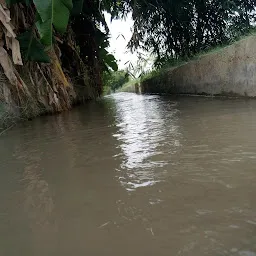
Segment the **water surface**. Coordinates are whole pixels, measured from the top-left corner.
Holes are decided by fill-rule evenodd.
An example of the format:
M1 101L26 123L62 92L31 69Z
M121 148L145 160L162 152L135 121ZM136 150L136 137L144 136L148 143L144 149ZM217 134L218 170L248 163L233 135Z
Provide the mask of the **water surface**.
M25 256L104 255L108 256L119 255L125 256L156 255L162 256L185 255L193 256L206 255L223 255L256 256L256 100L229 100L194 97L171 97L149 96L122 93L117 94L57 116L43 117L16 127L0 137L0 256Z

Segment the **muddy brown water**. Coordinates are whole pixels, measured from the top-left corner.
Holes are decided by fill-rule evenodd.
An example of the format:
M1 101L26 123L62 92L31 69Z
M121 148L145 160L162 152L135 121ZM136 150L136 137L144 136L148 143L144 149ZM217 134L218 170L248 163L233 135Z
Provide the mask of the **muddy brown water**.
M154 255L158 256L187 255L191 256L209 255L213 256L222 255L256 256L256 100L229 100L194 97L171 97L149 96L122 93L113 95L99 101L57 116L43 117L17 126L0 137L0 256L82 256L86 255L127 256Z

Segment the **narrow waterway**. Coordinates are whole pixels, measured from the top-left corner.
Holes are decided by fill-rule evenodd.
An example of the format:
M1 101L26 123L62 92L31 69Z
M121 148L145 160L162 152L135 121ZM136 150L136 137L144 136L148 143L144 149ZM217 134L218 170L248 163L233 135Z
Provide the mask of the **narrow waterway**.
M22 124L3 134L0 139L0 256L102 256L169 256L182 255L195 256L206 255L215 256L223 255L256 256L256 100L232 100L192 97L176 97L146 96L124 93L120 93L57 116L44 117Z

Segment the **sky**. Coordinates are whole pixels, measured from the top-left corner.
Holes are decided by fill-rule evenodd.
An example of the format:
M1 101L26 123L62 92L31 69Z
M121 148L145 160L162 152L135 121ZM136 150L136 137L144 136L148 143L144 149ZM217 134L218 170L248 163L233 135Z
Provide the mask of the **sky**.
M125 69L129 65L124 63L130 62L134 64L133 65L137 62L137 58L136 54L132 54L126 47L128 43L132 36L132 31L133 21L131 15L131 14L127 16L126 20L113 20L111 23L111 18L109 14L106 13L105 15L107 23L109 27L111 36L110 41L110 46L109 51L114 54L114 55L118 61L119 69Z
M149 54L145 52L140 49L140 52L147 61L145 62L138 61L138 58L136 52L132 54L128 48L127 50L127 45L130 40L132 36L133 20L130 13L125 20L112 20L109 14L105 13L105 17L110 31L110 45L109 52L114 55L118 62L119 70L124 70L128 69L136 78L140 75L142 71L147 71L152 69L153 59Z

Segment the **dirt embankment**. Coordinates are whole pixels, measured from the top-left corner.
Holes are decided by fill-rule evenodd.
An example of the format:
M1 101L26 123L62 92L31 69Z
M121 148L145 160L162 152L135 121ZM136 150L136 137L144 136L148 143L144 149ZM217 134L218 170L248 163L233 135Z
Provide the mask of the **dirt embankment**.
M99 96L99 91L96 83L87 74L87 70L83 71L79 77L79 81L76 77L73 78L63 73L58 59L57 58L50 64L45 64L31 63L28 65L22 67L16 72L18 79L12 85L3 72L3 71L0 67L0 133L8 127L17 121L30 119L40 115L56 113L71 109L75 105L87 100L94 99Z
M170 69L154 77L147 79L141 83L141 90L145 93L162 93L177 94L216 95L237 96L256 97L256 35L248 36L248 37L222 49L217 52L207 54L200 57L196 60L191 61L181 66Z

